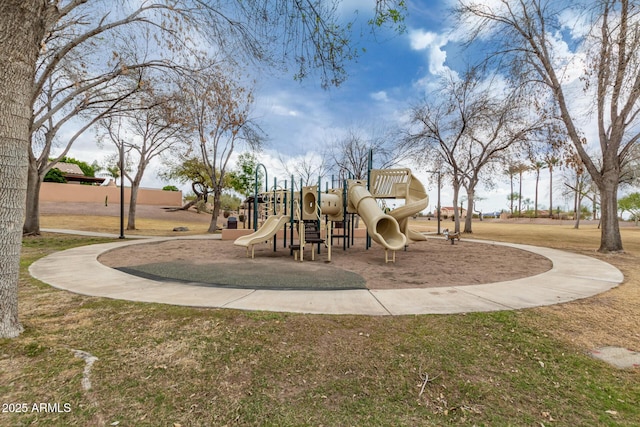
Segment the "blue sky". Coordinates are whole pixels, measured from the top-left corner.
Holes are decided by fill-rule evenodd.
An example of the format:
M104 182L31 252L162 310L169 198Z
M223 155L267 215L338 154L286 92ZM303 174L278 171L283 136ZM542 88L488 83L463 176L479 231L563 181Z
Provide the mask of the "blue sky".
M301 156L310 156L320 152L333 139L353 127L396 126L404 123L408 110L428 93L430 87L447 68L461 71L469 55L456 45L447 9L452 0L431 1L425 0L409 1L405 32L401 34L380 30L374 38L365 27L373 0L349 0L344 2L341 11L347 20L353 16L353 10L359 10L356 27L362 25L363 37L357 41L366 50L357 61L347 64L348 80L339 87L323 90L317 77L312 76L301 82L293 81L291 74L261 73L256 88L255 114L262 127L268 134L269 140L259 160L268 167L270 182L274 177L288 179L279 159L295 163ZM480 187L476 195L484 198L477 206L484 212L508 209L509 184L506 177L501 177L496 188L489 190ZM70 155L89 162L106 157L111 149L97 150L90 134L84 140L71 149ZM407 164L429 189L430 203L428 211L433 210L436 202L436 189L428 174L413 165ZM143 182L145 187L160 187L167 184L156 177L162 165L156 161ZM548 206L548 174L543 172L539 189L540 206ZM534 175L525 175L523 182L523 196L534 199ZM442 206L451 206L452 192L449 184L445 181L442 190ZM563 205L559 193L553 200Z
M348 64L349 79L340 87L327 90L320 89L318 81L311 78L299 83L285 75L264 80L258 85L257 112L264 129L269 133L270 139L261 158L269 170L269 175L284 179L288 178L281 166L279 158L288 157L294 162L301 157L317 151L351 127L396 126L405 123L408 110L429 92L431 86L447 68L462 69L467 59L456 44L448 41L452 36L448 34L450 27L446 1L416 1L410 3L404 33L398 34L388 31L380 31L374 37L366 32L359 43L367 49L357 61ZM507 208L508 185L506 179L504 184L491 191L480 192L480 196L487 199L477 205L485 212ZM430 176L412 164L407 164L430 190L430 211L434 208L437 194L435 185ZM368 17L363 11L372 2L352 1L353 6L359 6L358 22L365 24ZM449 185L445 184L442 190L442 206L451 205L452 193ZM540 190L540 198L544 197L545 190Z

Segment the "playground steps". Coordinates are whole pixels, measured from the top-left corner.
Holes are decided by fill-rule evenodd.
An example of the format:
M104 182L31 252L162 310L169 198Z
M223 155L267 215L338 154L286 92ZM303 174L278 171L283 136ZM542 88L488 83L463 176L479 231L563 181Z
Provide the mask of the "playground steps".
M318 226L317 221L313 220L314 221L305 221L305 243L324 243L325 240L320 236L320 230Z
M320 230L318 227L317 221L313 220L305 220L304 223L305 228L304 237L304 243L317 244L324 243L325 241L321 236ZM296 244L291 244L289 247L294 254L296 261L297 259L297 255L300 250L300 243ZM312 249L312 260L314 260L314 252Z

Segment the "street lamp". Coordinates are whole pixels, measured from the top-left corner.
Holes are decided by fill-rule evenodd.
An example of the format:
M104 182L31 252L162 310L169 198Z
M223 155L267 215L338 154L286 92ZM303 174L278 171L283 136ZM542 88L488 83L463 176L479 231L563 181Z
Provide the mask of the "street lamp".
M438 188L437 193L437 235L441 235L441 172L439 171L426 171L424 172L431 173L436 173L437 175L437 184Z
M125 143L123 140L120 140L119 153L120 180L120 232L119 239L124 239L124 197L125 159L124 153ZM126 144L130 150L133 146L130 144Z
M254 231L257 231L258 211L257 212L258 200L258 169L260 166L263 168L265 175L265 192L268 191L268 176L266 168L262 163L257 163L255 169L254 195L254 210L253 215Z
M125 239L124 232L124 141L120 141L119 159L120 167L120 232L119 239Z

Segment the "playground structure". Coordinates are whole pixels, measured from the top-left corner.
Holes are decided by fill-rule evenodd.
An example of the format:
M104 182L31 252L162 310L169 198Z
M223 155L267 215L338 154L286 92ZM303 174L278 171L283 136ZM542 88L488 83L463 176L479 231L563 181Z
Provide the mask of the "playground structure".
M344 251L353 242L354 228L354 215L358 215L365 224L367 232L367 249L371 240L385 249L385 262L389 262L389 251L393 252L391 261L395 263L395 252L406 247L408 242L426 240L425 236L409 228L408 223L410 218L428 207L428 196L422 184L412 173L410 169L370 169L368 182L364 180L343 180L341 188L326 188L323 193L320 185L300 187L299 191L277 188L255 195L255 201L260 200L261 215L266 219L260 227L254 222L254 233L236 239L233 244L247 248L247 256L255 257L254 245L272 241L276 251L276 237L281 229L285 247L287 247L287 227L290 241L289 249L296 260L304 261L304 251L306 246L312 246L311 256L313 261L315 252L312 247L316 245L319 253L321 243L327 248L327 261L331 262L332 238L342 239ZM389 211L379 205L378 199L404 199L404 205Z

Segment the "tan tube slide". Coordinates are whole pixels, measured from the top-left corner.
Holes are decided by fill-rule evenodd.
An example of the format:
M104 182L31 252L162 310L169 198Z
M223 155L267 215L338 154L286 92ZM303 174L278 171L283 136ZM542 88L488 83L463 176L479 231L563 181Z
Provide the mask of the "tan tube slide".
M362 183L355 181L350 184L348 198L349 204L363 220L367 227L367 232L375 242L390 250L398 250L403 249L406 244L406 236L401 232L397 221L392 217L383 213L376 200Z
M413 176L411 176L405 205L391 211L389 214L396 219L402 232L406 235L408 239L415 241L423 241L427 238L422 234L408 228L408 218L422 211L428 206L429 200L428 196L421 182Z

